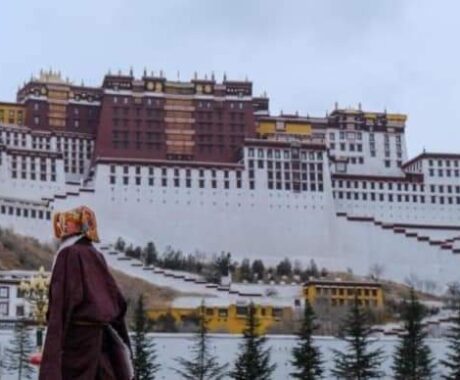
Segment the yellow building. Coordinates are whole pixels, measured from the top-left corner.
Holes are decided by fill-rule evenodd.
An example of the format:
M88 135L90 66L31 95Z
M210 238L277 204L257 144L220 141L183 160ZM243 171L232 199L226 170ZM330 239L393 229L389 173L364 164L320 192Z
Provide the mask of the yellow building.
M8 103L0 102L0 123L7 124L24 125L25 121L25 107L19 104L13 103Z
M383 293L381 284L376 282L356 281L311 280L304 284L303 290L305 298L313 305L320 303L327 304L331 306L344 306L352 304L356 296L360 305L375 308L383 308Z
M209 331L213 333L225 333L238 334L242 333L246 326L246 322L249 311L249 303L241 303L225 305L209 305L206 303L204 309ZM293 321L293 307L285 306L264 305L254 302L256 311L255 314L259 323L259 333L265 333L271 329L275 328L285 322ZM148 314L151 319L155 320L170 313L178 326L188 319L199 316L201 306L193 307L186 307L173 306L166 308L149 310Z

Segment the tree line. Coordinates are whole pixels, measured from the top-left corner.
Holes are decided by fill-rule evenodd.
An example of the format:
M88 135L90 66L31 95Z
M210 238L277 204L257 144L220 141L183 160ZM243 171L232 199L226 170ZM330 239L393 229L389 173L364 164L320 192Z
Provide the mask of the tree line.
M185 254L180 250L176 250L171 247L167 247L163 253L159 253L154 242L148 242L144 247L138 246L128 245L122 238L118 238L114 247L118 251L122 252L127 256L140 260L147 266L156 266L163 269L183 271L202 275L207 281L219 283L223 275L227 276L229 271L236 282L247 282L252 283L260 281L306 281L310 278L328 277L329 272L324 268L319 268L314 260L311 260L309 264L304 268L299 261L292 261L288 258L283 259L275 265L268 265L263 260L257 259L252 261L247 258L240 261L232 260L230 253L223 252L219 254L209 255L202 252L197 252L193 254Z
M372 331L368 316L367 309L360 306L357 297L352 304L343 322L341 338L346 344L343 350L333 350L334 363L329 375L326 371L322 351L314 344L313 335L317 328L314 308L306 301L301 325L297 334L297 341L291 353L290 363L292 366L291 379L312 380L330 378L353 380L364 380L380 378L385 375L381 368L383 352L372 338ZM266 338L258 329L259 325L254 304L249 305L245 328L236 359L231 363L220 362L218 356L213 354L210 345L204 304L200 309L198 330L194 336L191 359L176 358L177 367L172 369L180 379L191 380L219 380L227 377L237 380L271 380L277 365L271 362L271 351L266 346ZM427 337L422 321L426 313L412 288L408 299L404 300L401 315L403 330L393 354L393 362L390 375L397 380L425 380L434 379L436 364L432 353L426 341ZM154 380L159 367L155 361L155 348L145 334L145 324L136 322L134 328L136 338L139 330L144 331L142 339L136 340L134 354L138 380ZM460 379L460 301L455 304L455 315L447 338L449 343L447 356L439 362L446 370L442 378L446 380ZM146 315L141 298L136 311L137 316ZM144 357L150 357L148 364Z
M371 338L372 332L367 312L355 299L343 322L341 338L346 344L344 350L333 350L334 361L330 374L326 373L322 351L314 344L313 335L316 330L316 318L314 308L306 301L301 325L297 334L297 342L291 353L290 362L292 366L291 378L309 380L329 378L352 380L363 380L381 378L384 374L381 368L383 352ZM219 357L213 353L209 337L204 303L200 308L198 328L193 339L193 348L189 359L179 357L175 358L176 366L171 369L180 379L191 380L218 380L227 377L237 380L272 380L276 366L271 360L271 351L266 345L266 336L260 333L259 324L254 305L249 305L245 328L236 359L231 363L221 362ZM423 380L434 379L436 362L426 341L427 333L422 323L426 311L412 288L408 300L404 300L401 315L403 330L393 354L392 377L397 380ZM149 335L151 324L141 295L137 301L132 328L132 337L133 359L137 380L154 380L160 368L154 341ZM16 324L13 338L0 361L0 365L9 372L18 374L18 379L32 379L34 371L27 360L35 348L31 340L31 328L22 322ZM445 368L444 380L460 379L460 301L454 304L455 310L448 336L448 352L445 357L439 364Z

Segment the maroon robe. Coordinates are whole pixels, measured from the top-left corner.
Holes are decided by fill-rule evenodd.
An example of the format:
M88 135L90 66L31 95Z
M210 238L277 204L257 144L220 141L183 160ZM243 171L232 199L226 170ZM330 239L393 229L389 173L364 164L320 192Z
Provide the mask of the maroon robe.
M105 325L111 325L118 333L124 342L129 346L129 338L124 318L126 311L126 303L115 281L109 271L104 258L92 245L88 239L82 238L75 244L64 249L58 254L53 271L50 285L47 333L40 370L39 380L94 380L99 379L109 380L118 379L117 374L121 372L116 369L117 363L111 361L110 349L111 345L108 339Z

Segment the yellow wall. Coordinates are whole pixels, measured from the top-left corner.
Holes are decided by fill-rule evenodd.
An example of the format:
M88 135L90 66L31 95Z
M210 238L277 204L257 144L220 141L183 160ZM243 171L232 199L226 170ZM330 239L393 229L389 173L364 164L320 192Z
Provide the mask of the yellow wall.
M275 122L259 122L257 129L257 132L262 135L272 134L275 132L275 128L276 128Z
M228 307L206 307L206 319L208 323L209 332L221 332L225 333L238 334L242 333L246 326L246 322L248 307L246 306L229 305ZM288 307L279 308L271 306L266 306L256 305L256 316L259 322L259 326L258 333L265 333L269 328L274 326L284 320L292 318L293 314L292 308ZM182 318L195 315L199 315L200 311L199 308L192 308L188 309L182 308L166 308L164 309L153 309L148 312L150 318L154 320L168 313L172 315L178 324L181 322Z
M257 132L259 135L263 136L279 134L296 135L311 135L312 131L311 125L307 123L296 122L272 121L262 121L258 123Z
M25 119L25 107L19 105L7 103L0 103L0 123L20 125L24 125Z
M375 308L383 308L383 292L381 287L365 285L361 286L351 286L342 284L338 284L334 286L328 285L310 284L304 287L304 296L313 306L318 300L327 301L332 306L344 306L349 305L354 302L355 296L357 294L358 301L363 306L367 306Z
M407 116L403 114L386 114L386 116L387 120L391 121L404 123L407 119ZM377 119L377 114L375 113L364 113L364 117L367 119Z

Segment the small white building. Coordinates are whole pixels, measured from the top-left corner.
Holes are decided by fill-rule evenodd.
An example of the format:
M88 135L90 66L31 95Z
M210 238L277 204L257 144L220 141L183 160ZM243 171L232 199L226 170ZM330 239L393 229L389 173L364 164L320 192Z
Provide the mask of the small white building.
M9 271L0 271L0 324L14 321L19 318L30 317L31 313L30 306L23 296L19 286L22 280L35 276L39 272L35 271L15 270Z

